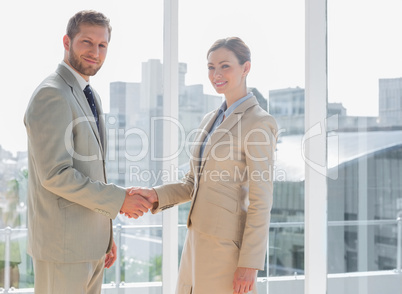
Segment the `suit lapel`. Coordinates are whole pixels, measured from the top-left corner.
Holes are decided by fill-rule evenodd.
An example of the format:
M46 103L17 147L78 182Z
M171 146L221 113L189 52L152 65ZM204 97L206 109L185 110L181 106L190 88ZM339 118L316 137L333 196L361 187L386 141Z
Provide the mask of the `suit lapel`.
M105 117L102 107L101 100L98 94L95 90L93 90L94 94L96 107L98 112L99 120L99 133L101 145L103 149L104 153L104 157L106 157L106 136ZM96 128L96 123L94 123L95 125Z
M200 172L202 172L206 161L213 147L221 140L223 136L229 132L238 124L246 110L254 105L259 104L255 97L251 97L238 106L231 115L224 120L218 127L210 137L207 142L204 151L200 166ZM213 119L212 123L216 120ZM211 128L209 127L208 131Z
M206 161L214 145L221 140L223 136L229 132L239 122L243 114L244 113L232 113L231 115L222 122L210 137L207 141L205 147L202 159L201 160L200 168L200 172L202 171Z
M200 156L200 152L201 146L205 139L214 122L215 121L218 114L218 109L210 113L209 118L207 116L204 120L204 123L201 124L199 132L195 139L194 144L195 144L192 153L192 159L194 166L199 166L199 164L201 160Z
M101 138L95 121L92 121L93 115L84 93L80 88L78 82L72 73L63 65L59 65L56 71L72 89L72 93L76 101L88 119L95 136L102 151L104 157L103 150L103 146ZM95 94L96 99L97 109L101 109L99 103L99 98L97 94ZM101 132L104 126L100 127ZM102 116L99 114L100 118Z

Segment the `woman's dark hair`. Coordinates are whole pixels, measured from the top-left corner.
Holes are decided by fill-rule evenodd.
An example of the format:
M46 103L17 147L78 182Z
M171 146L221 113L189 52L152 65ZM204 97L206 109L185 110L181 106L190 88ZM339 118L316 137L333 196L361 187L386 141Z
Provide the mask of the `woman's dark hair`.
M233 52L237 58L239 62L240 65L242 65L246 62L251 60L251 53L249 48L248 47L240 38L236 37L229 37L225 39L220 39L215 42L208 51L207 55L207 59L210 53L220 48L225 48Z

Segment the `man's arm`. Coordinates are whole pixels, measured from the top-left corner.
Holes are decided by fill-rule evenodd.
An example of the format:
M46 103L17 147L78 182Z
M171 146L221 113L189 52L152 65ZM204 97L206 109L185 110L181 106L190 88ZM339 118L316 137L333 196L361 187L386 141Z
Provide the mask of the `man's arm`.
M55 87L41 87L31 101L26 113L24 122L27 130L30 153L30 157L34 158L34 167L38 182L42 188L55 195L63 198L67 201L73 202L103 214L113 220L122 208L126 210L127 205L123 205L125 201L131 206L134 199L128 199L126 189L113 184L105 184L103 171L104 164L98 153L89 151L90 144L98 144L95 138L91 137L93 131L86 126L87 122L81 120L77 122L76 115L79 114L63 95L67 95L66 89L60 89ZM56 85L55 80L48 83ZM74 120L78 125L73 125ZM80 156L85 158L80 160ZM138 211L137 215L142 213Z

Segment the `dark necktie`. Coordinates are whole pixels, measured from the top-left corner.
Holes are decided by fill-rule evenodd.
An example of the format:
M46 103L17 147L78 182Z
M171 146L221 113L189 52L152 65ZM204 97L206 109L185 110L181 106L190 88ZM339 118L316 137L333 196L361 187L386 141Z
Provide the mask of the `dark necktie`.
M95 103L93 94L91 89L89 85L87 85L84 90L84 93L87 99L89 105L93 114L97 125L98 130L99 132L99 119L98 114L97 112Z

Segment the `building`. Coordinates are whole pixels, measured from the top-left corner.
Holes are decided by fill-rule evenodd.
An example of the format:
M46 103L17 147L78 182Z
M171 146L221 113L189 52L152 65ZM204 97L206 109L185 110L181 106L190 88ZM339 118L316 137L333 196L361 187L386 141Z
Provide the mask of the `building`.
M297 87L295 88L290 88L271 90L269 92L269 111L277 120L282 135L303 134L305 131L305 118L304 114L305 96L304 89ZM346 108L340 103L328 103L327 114L327 122L329 130L335 130L352 131L378 128L378 117L348 116Z
M366 271L383 271L397 268L397 246L398 235L395 221L402 210L402 175L398 170L402 163L402 131L372 131L368 132L340 132L332 134L337 140L328 140L328 250L332 253L328 257L328 274ZM271 223L292 224L292 226L276 227L271 225L270 234L270 275L283 275L302 274L304 270L304 210L305 160L302 156L303 135L298 135L283 136L277 147L274 190L274 201ZM363 265L358 263L359 255L367 257L367 263ZM376 220L388 220L389 224L376 224ZM358 208L362 206L367 207L367 212Z
M379 117L380 125L386 127L402 127L402 78L392 78L388 79L379 79Z
M132 137L126 140L126 135L129 131L127 127L131 125L130 121L135 121L140 114L136 106L140 104L140 84L137 83L114 82L110 84L110 112L106 116L108 144L107 165L109 181L125 187L126 180L126 176L128 169L126 162L127 143L128 144L132 145ZM130 147L140 146L140 144L136 144ZM130 100L126 98L130 96Z
M291 116L293 117L300 116L304 115L304 99L305 101L304 89L299 87L294 88L289 88L273 90L269 90L269 105L270 113L276 116L283 117L287 117Z

